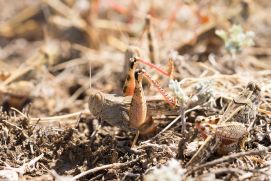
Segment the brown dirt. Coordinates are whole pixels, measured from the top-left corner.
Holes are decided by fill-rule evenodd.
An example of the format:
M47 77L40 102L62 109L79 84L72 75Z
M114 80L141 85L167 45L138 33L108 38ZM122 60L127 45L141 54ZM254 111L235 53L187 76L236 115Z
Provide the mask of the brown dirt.
M271 40L271 22L270 18L271 3L263 0L255 2L251 1L205 1L185 3L162 1L151 3L147 1L101 1L86 1L62 0L63 4L55 3L61 1L40 1L22 0L19 4L16 0L8 1L0 0L0 7L4 10L0 12L0 100L2 107L0 115L0 171L6 171L8 165L13 168L17 168L44 153L42 158L35 164L34 169L27 169L20 177L26 180L53 180L60 175L74 176L88 170L115 163L128 163L123 166L115 166L94 171L79 180L142 180L152 167L164 164L172 158L177 159L183 168L191 157L183 154L186 144L200 138L194 135L194 123L196 116L209 116L223 113L230 99L235 97L249 81L256 81L262 89L262 94L260 108L271 111L271 71ZM127 74L123 70L125 62L124 52L131 43L140 49L142 58L148 59L148 46L146 33L142 34L146 14L152 15L155 38L155 47L159 62L159 66L165 69L171 51L178 53L175 63L175 79L181 81L183 89L188 92L196 86L207 85L208 91L212 92L211 97L202 97L198 103L200 107L186 115L187 124L186 135L181 134L182 125L179 121L162 134L153 139L152 138L176 117L156 116L154 121L160 124L155 133L147 137L139 137L136 149L130 149L134 134L100 122L88 110L88 98L93 89L109 93L122 95L123 75ZM193 173L186 179L212 178L230 180L246 179L263 180L270 178L270 154L266 153L253 157L245 157L225 161ZM222 40L215 35L215 29L228 30L232 24L240 24L246 31L255 31L255 46L245 49L233 59L226 51ZM246 151L271 146L270 129L270 114L258 113L255 125L251 131L246 146ZM160 76L152 70L148 70L168 92L168 78ZM145 95L157 95L156 90L152 87L145 86ZM230 170L213 173L220 168L236 168L242 170L242 174ZM218 159L219 155L213 154L206 162ZM64 116L72 113L78 113L73 116ZM246 178L245 173L250 175Z

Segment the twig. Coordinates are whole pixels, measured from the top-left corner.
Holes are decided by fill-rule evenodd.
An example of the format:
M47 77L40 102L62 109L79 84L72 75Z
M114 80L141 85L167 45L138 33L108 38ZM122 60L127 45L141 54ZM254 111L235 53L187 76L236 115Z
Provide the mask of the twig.
M54 177L56 181L72 181L73 179L73 177L71 176L62 176L58 174L55 170L50 170L52 171L49 171L53 177Z
M184 106L181 106L180 111L181 115L180 113L181 116L181 120L182 126L181 132L183 135L186 129L186 123L185 114L185 110Z
M98 179L104 175L105 174L98 174L98 175L90 179L89 181L91 181L100 180Z
M43 54L39 51L38 50L35 54L27 59L26 62L36 62L32 64L26 64L26 67L22 67L20 68L14 73L3 82L3 85L6 86L8 85L17 79L21 77L35 68L35 66L39 65L45 57L44 54Z
M102 119L99 125L98 123L98 125L93 132L90 137L90 142L89 140L90 146L92 144L96 136L104 122L103 121Z
M246 172L240 169L236 168L216 168L213 172L212 170L212 174L217 175L229 173L233 173L237 175L238 176L237 174L243 175L247 174Z
M170 123L162 130L157 134L149 140L142 142L143 143L147 143L155 139L168 129L179 120L182 116L182 114L181 114L177 117Z
M28 119L28 117L23 113L17 109L13 107L11 107L11 111L12 110L18 113L24 117L24 118Z
M141 156L131 161L124 163L116 163L100 166L101 167L96 167L94 168L81 173L73 177L72 180L76 180L87 175L101 170L110 169L117 169L122 167L127 166L131 164L136 162L142 158L144 156Z
M138 146L137 149L142 149L148 147L154 147L160 149L175 149L176 151L176 146L170 146L157 144L147 143L146 144Z
M48 69L53 72L54 72L64 69L71 68L75 66L84 65L82 64L87 64L90 60L83 58L76 58L62 63L60 63Z
M238 180L246 180L250 178L256 174L257 173L264 175L267 177L271 176L270 175L268 171L266 172L265 172L261 170L255 169L249 170L251 169L247 169L245 170L250 172L248 173L247 173L239 177Z
M271 115L271 111L268 111L264 109L258 108L258 111L261 113L268 114L266 115Z
M27 68L26 66L23 70L23 68L19 69L7 79L4 81L3 85L5 86L11 83L15 80L27 73L33 69L35 67L29 66Z
M236 168L218 168L220 169L215 168L217 169L213 172L211 173L217 174L215 175L226 173L230 173L228 172L233 173L245 174L246 172L240 169Z
M10 167L10 166L6 164L8 166L5 169L14 171L18 173L20 174L18 175L22 175L24 174L28 171L31 171L31 167L33 167L36 163L37 162L41 159L42 159L44 155L42 152L42 154L37 157L36 157L28 162L29 163L24 163L21 167L17 168Z
M93 88L92 87L92 81L91 68L91 63L89 61L89 89Z
M76 90L70 98L67 98L69 99L64 102L66 103L55 110L57 112L58 112L64 109L70 105L72 105L76 100L79 96L87 90L89 86L87 85L85 85Z
M2 120L3 123L4 121L4 123L16 128L21 131L23 130L23 129L14 124L9 122L6 120Z
M188 173L185 174L188 175L195 171L203 168L207 168L215 165L220 163L235 159L241 157L249 155L261 154L266 152L271 151L271 146L264 149L260 150L252 150L245 152L236 153L231 155L225 156L223 157L209 162L201 165L197 167L191 169L190 168Z
M52 122L60 119L62 119L78 116L83 114L86 115L90 115L89 111L85 111L87 110L83 111L68 114L64 115L56 116L48 117L34 118L30 118L30 121L35 122L39 120L40 120L41 124L43 122L48 122L48 121Z
M192 108L185 111L184 110L184 114L181 114L177 117L162 130L156 135L149 140L148 140L144 142L141 143L147 143L155 139L167 130L178 121L181 117L186 115L188 113L194 110L199 108L201 106L196 106Z

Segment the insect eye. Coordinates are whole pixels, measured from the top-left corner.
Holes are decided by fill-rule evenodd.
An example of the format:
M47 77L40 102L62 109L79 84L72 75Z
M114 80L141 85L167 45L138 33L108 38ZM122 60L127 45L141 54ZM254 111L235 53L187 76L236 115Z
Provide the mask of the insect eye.
M135 72L135 78L138 82L139 79L142 79L142 77L145 72L145 70L143 69L137 69Z
M132 60L130 63L130 68L132 69L134 66L134 62Z
M136 71L135 74L135 79L138 80L139 72L140 71Z
M136 58L134 57L132 59L131 57L129 61L130 61L129 67L130 65L131 70L135 65L136 61Z

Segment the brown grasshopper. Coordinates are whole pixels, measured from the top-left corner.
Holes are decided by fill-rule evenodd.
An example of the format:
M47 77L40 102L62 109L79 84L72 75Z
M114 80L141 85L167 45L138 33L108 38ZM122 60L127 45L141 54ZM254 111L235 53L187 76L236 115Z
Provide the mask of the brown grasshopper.
M109 123L110 125L118 127L124 130L132 130L129 124L129 112L131 104L132 96L126 96L126 97L103 93L99 91L93 91L90 96L89 101L89 109L92 114L96 117ZM177 105L173 108L168 105L164 100L163 96L145 96L147 107L147 115L153 116L162 115L178 115L180 107Z
M208 135L204 143L195 154L187 164L186 166L189 167L199 164L205 161L214 151L218 151L218 153L228 153L235 150L238 146L242 147L244 143L244 139L248 132L246 125L249 125L256 117L258 107L260 98L260 88L256 83L250 82L242 92L235 98L231 102L222 116L218 121L217 125L211 130L210 135Z
M180 109L179 105L176 105L176 100L170 97L160 86L158 82L153 79L146 71L140 70L135 72L138 63L142 63L150 67L155 69L162 74L171 78L172 78L174 67L173 60L169 58L168 66L168 70L166 71L163 70L149 62L137 57L130 58L128 75L127 75L123 91L124 97L118 97L113 95L105 94L98 92L94 92L90 95L89 104L89 108L93 115L98 118L105 121L111 125L118 127L124 130L139 130L141 135L147 134L152 131L155 126L151 118L154 116L163 114L164 115L177 115ZM162 95L164 97L144 96L143 92L142 83L142 79L143 77L147 78L158 90ZM164 102L166 101L170 106L170 107Z

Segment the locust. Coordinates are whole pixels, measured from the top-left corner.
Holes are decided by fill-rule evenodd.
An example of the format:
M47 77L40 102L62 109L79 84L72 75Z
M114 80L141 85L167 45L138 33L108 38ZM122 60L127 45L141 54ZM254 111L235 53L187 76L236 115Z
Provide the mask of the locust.
M89 108L93 115L98 118L105 121L111 125L118 127L124 130L132 131L137 133L136 138L139 134L144 135L148 134L154 131L157 125L153 122L152 117L163 114L164 115L176 115L179 109L176 103L175 99L168 95L156 80L152 79L151 75L150 75L143 69L137 70L138 63L142 63L150 67L155 69L159 72L169 77L171 77L174 67L172 59L169 59L168 68L166 72L153 64L142 59L138 57L132 57L129 61L129 68L127 76L125 82L123 90L123 96L117 96L106 94L99 92L94 92L90 95L89 104ZM144 77L148 79L158 90L161 93L162 97L152 96L145 96L142 85L142 81ZM165 100L167 104L163 101ZM136 53L132 54L135 55Z
M235 98L230 102L227 108L221 117L217 120L217 124L213 126L209 130L209 132L201 129L200 126L197 126L200 131L206 137L205 141L194 155L186 165L186 167L191 167L204 162L204 161L210 157L210 155L216 151L220 154L226 154L230 152L234 151L238 148L244 147L245 140L248 132L248 128L252 121L256 119L257 112L260 100L260 96L261 90L259 86L254 82L249 82L245 89Z
M129 46L125 52L124 75L128 70L123 89L123 96L110 95L95 91L92 92L89 99L89 109L92 114L99 119L108 123L113 126L119 127L120 129L132 131L142 135L148 134L156 129L156 125L152 119L153 116L162 115L174 115L178 114L179 107L176 104L176 100L167 94L157 81L156 81L143 69L138 70L138 64L141 63L146 65L164 75L170 78L173 78L174 66L173 58L169 58L167 71L164 70L156 66L157 58L154 43L154 35L152 27L151 17L149 14L145 19L145 24L143 32L147 32L147 36L150 62L140 58L140 49L134 46ZM142 85L143 78L145 78L155 86L161 94L162 97L145 96Z
M130 64L129 72L127 76L124 88L124 96L118 96L110 94L106 94L98 91L93 91L90 96L89 101L89 108L93 115L98 118L105 121L111 125L118 127L124 130L135 131L135 129L139 129L142 125L146 130L147 128L146 124L152 122L148 122L146 118L151 119L150 117L160 115L177 115L180 108L175 102L175 100L166 93L161 87L157 81L153 80L151 76L143 69L135 70L136 65L140 59L136 58L132 58ZM145 96L142 85L142 81L143 77L146 77L152 82L162 95L163 96ZM141 133L145 132L141 128Z
M103 120L110 124L110 125L118 127L124 130L129 130L129 125L128 127L129 119L129 111L131 104L132 96L125 96L127 97L104 93L100 91L92 91L90 95L88 103L89 109L92 114L99 119ZM145 96L147 107L147 114L153 116L165 115L168 116L174 116L178 115L179 108L181 107L177 105L172 109L164 100L162 96Z

